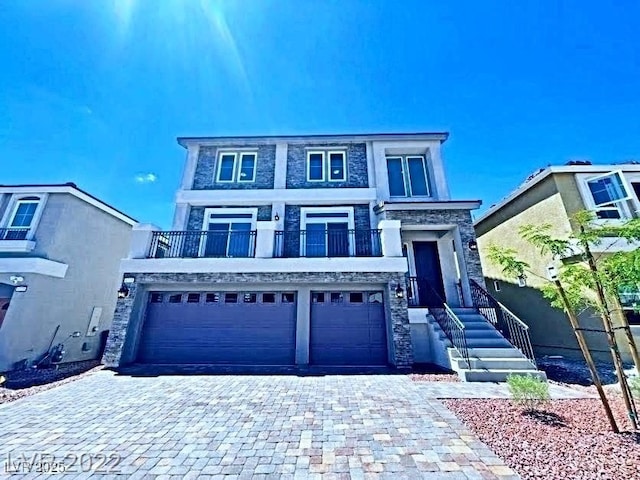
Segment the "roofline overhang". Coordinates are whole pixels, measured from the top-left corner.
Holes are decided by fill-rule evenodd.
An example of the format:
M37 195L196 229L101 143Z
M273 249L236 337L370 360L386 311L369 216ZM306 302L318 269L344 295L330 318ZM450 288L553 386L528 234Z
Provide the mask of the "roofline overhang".
M374 212L377 214L386 211L411 210L473 210L477 209L481 206L482 202L481 200L452 200L450 201L437 201L415 202L403 202L383 201L374 206Z

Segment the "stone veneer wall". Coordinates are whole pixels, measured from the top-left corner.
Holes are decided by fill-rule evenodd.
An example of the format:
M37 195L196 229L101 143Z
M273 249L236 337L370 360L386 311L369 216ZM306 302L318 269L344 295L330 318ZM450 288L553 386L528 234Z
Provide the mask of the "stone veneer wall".
M216 182L218 154L218 148L211 146L200 146L199 153L194 177L193 190L213 189L217 190L246 189L270 189L274 188L275 167L275 145L262 145L257 147L254 145L235 145L234 147L224 148L225 151L234 151L234 148L249 150L257 149L256 169L255 182L226 182L220 183Z
M204 217L205 207L191 207L188 218L187 225L187 230L202 230ZM251 207L241 207L244 208L257 208L257 221L271 221L272 207L271 205L261 205L263 206ZM219 205L213 205L209 208L237 208L235 207L227 207Z
M343 188L347 187L356 188L364 188L368 187L368 173L366 153L366 144L362 143L348 144L326 143L315 143L311 145L288 144L287 157L287 171L286 188ZM346 164L347 170L346 181L327 181L321 182L315 181L311 182L307 181L307 151L312 149L325 150L335 149L338 150L346 150Z
M484 288L485 284L479 252L478 250L473 251L468 248L469 242L476 239L472 218L469 210L424 210L388 210L384 212L385 218L391 220L400 220L403 225L455 224L458 225L461 237L463 254L469 278L474 280Z
M395 290L398 283L406 288L404 274L372 272L363 273L347 272L303 273L283 273L201 273L197 274L179 273L150 273L134 274L124 273L128 277L135 277L136 281L130 288L130 295L126 298L118 299L110 332L102 362L109 367L117 367L135 361L135 353L144 315L147 293L157 287L170 285L176 289L193 290L213 289L215 284L224 284L225 288L232 284L237 285L239 289L246 288L247 284L265 283L287 285L328 284L337 289L348 288L348 284L386 284L385 293L386 316L388 325L388 331L392 337L392 350L395 367L408 368L413 364L413 356L406 298L396 299Z

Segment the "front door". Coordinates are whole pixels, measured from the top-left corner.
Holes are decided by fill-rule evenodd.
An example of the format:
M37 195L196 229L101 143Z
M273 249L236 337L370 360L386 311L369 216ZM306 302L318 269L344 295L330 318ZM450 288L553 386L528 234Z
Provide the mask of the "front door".
M426 242L413 242L414 259L416 272L419 301L421 305L430 306L441 305L445 298L445 294L443 280L438 251L437 242L432 241Z
M9 307L10 299L8 298L0 298L0 327L1 327L5 317L7 311Z

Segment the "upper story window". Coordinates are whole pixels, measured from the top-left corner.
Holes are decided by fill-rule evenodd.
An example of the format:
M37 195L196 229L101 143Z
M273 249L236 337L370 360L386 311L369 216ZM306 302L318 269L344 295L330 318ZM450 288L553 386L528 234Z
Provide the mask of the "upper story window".
M331 150L325 151L312 150L307 152L307 181L346 181L346 153L343 151L335 151Z
M586 184L589 190L597 218L600 219L622 219L627 215L625 201L631 198L630 192L624 180L620 171L616 171L587 179Z
M30 230L34 227L36 216L40 202L40 197L22 197L17 200L14 205L11 214L8 218L5 228L0 230L2 234L0 238L6 240L23 240L27 239Z
M255 182L256 170L257 152L240 152L222 151L219 155L216 181L224 183L243 182Z
M387 168L389 184L390 197L428 196L431 196L427 167L425 157L420 155L407 155L403 156L387 156Z

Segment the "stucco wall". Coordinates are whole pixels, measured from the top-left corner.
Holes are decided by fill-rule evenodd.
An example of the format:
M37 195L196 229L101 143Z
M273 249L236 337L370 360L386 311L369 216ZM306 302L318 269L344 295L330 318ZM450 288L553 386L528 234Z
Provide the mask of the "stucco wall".
M37 242L36 250L40 256L69 265L66 277L61 279L31 274L24 275L27 292L15 293L0 332L0 371L10 369L13 363L25 358L33 360L47 350L57 325L61 325L53 343L64 343L66 352L64 361L74 361L95 358L98 353L101 332L109 329L116 300L116 293L120 280L118 272L120 260L126 256L129 249L131 226L68 194L51 194L49 198L36 234ZM98 333L94 336L85 337L94 306L103 308ZM81 331L80 338L68 338L75 331ZM85 341L90 349L86 352L80 351ZM2 275L0 281L8 283L8 275Z
M561 355L574 358L581 358L578 345L565 313L561 310L553 308L542 295L540 287L546 283L546 267L553 258L548 254L543 256L519 235L519 229L526 224L548 224L552 226L550 234L564 239L572 232L567 208L571 208L571 215L584 207L572 177L563 175L557 178L549 177L503 209L495 216L477 225L478 243L488 290L493 295L529 325L531 338L536 355ZM528 263L532 273L527 273L527 287L518 287L514 278L506 278L500 267L487 259L488 249L491 244L516 249L518 258ZM587 342L595 357L610 360L605 335L593 332L585 332ZM591 329L602 329L601 319L592 311L585 311L579 317L581 327ZM622 348L623 356L628 359L628 349ZM500 291L496 291L494 283L499 280ZM564 190L563 194L558 193L560 188Z

